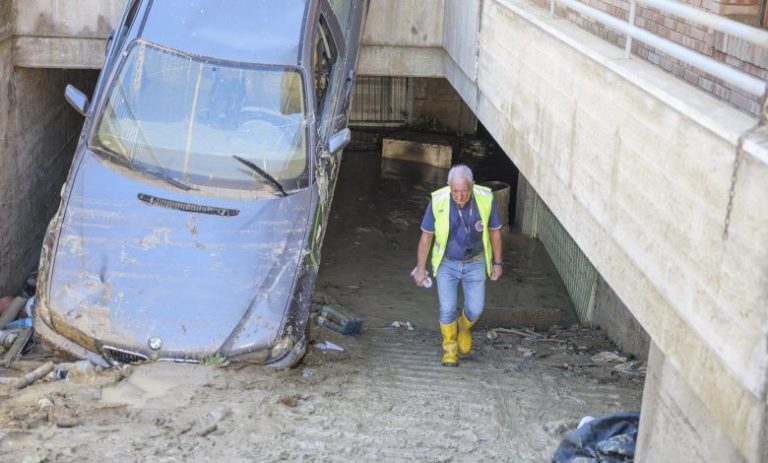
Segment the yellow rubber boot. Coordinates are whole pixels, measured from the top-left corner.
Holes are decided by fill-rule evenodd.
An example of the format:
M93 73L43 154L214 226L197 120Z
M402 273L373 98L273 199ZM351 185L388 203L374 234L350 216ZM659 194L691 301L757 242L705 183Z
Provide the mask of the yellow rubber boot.
M458 366L458 354L457 341L458 325L456 321L449 324L440 324L440 328L443 340L442 341L443 352L442 363L445 366Z
M470 322L462 311L458 321L458 338L457 342L458 348L458 352L463 355L468 355L471 351L472 343L471 329L475 322Z

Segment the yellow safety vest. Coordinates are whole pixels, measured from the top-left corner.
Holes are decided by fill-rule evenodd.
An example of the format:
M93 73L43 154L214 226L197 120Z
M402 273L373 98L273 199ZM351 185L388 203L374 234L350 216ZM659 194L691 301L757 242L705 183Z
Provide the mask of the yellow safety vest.
M441 262L445 254L449 235L450 203L451 197L449 185L432 193L432 209L435 220L435 237L432 252L432 264L434 275L436 275ZM483 226L482 239L485 256L487 273L490 277L492 270L492 250L488 228L488 224L491 213L493 197L491 189L483 186L473 185L473 196L477 205Z

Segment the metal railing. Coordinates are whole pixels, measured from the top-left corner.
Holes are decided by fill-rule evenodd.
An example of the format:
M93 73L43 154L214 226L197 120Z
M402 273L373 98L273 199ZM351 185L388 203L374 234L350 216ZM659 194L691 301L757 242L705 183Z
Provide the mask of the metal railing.
M630 8L627 22L576 0L550 0L550 15L554 17L557 3L597 21L626 35L625 57L630 58L633 38L638 40L681 61L689 64L753 95L761 97L766 93L766 82L754 76L693 50L634 25L638 5L651 7L680 18L712 28L729 36L736 37L758 46L768 48L768 32L671 0L629 0ZM502 4L510 5L509 0L496 0Z

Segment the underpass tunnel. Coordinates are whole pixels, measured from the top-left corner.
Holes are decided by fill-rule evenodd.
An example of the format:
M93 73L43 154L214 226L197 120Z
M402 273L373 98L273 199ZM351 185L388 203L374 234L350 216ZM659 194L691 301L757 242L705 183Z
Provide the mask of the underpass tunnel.
M508 327L530 327L544 332L577 324L586 329L601 329L616 345L610 348L640 361L647 359L650 339L646 333L507 156L445 79L360 76L354 96L350 125L354 128L354 144L345 151L323 250L323 258L317 284L316 302L336 304L361 312L374 327L384 327L395 321L405 321L438 332L436 290L417 288L408 276L415 263L421 220L431 192L447 184L447 166L462 163L473 169L477 183L492 182L508 185L504 239L504 275L498 283L487 282L485 311L476 325L479 330ZM445 165L445 150L450 151L450 163Z

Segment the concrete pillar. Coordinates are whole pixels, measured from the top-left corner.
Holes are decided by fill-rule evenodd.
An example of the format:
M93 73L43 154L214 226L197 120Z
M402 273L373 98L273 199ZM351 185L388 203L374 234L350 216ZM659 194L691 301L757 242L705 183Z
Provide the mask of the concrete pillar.
M22 281L14 276L15 271L14 267L18 264L19 258L14 237L17 233L15 229L15 221L17 213L16 185L18 180L16 176L17 149L16 144L16 119L14 114L15 100L15 90L13 66L13 41L14 25L13 2L3 1L0 5L0 295L4 295Z
M737 463L747 461L740 453L724 432L722 427L687 383L685 379L653 341L649 350L648 368L644 390L639 433L635 460L639 463L674 462L680 463L721 462Z
M531 185L521 172L518 178L514 224L515 228L519 229L522 234L530 237L534 237L536 233L535 226L535 206L537 199L537 194Z

